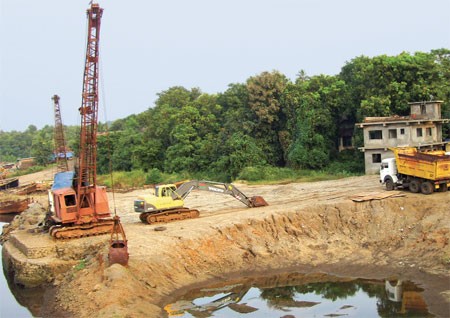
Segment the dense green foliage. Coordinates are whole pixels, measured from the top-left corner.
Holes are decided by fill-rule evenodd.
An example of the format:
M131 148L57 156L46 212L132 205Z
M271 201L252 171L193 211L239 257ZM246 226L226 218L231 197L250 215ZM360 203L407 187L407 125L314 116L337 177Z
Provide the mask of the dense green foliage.
M293 82L278 71L266 72L250 77L245 83L232 83L223 93L207 94L196 88L172 87L158 94L158 98L153 107L142 113L117 120L110 125L108 134L98 136L98 173L108 173L111 169L115 171L139 171L147 183L158 182L170 173L180 175L201 175L220 180L232 180L238 178L272 178L263 175L292 173L296 170L318 170L345 174L363 171L362 155L356 148L362 145L361 131L355 128L355 123L362 121L365 116L409 115L408 101L443 100L442 116L450 119L450 49L440 49L425 53L403 53L397 56L357 57L343 65L340 73L334 76L322 75L308 77L302 70ZM0 132L0 161L12 161L19 157L35 156L41 164L51 154L53 129L47 126L40 130L31 125L25 132ZM343 128L354 130L353 142L355 149L338 152L339 140ZM74 127L68 127L67 137L69 146L76 151L78 136ZM444 139L450 136L450 126L446 125L443 132ZM98 131L106 130L104 123Z

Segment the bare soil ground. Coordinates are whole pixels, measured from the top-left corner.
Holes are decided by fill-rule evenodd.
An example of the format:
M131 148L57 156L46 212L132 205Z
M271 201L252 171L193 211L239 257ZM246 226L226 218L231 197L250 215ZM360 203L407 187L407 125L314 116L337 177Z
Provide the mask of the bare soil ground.
M162 308L185 290L192 287L242 276L264 275L292 271L307 273L329 273L341 276L381 279L395 277L412 280L425 288L424 297L432 313L444 317L450 316L450 245L449 193L436 193L427 196L402 191L403 197L357 202L352 201L350 197L364 193L383 192L376 176L363 176L323 182L252 186L236 184L247 196L262 195L270 206L250 209L231 197L207 192L194 191L186 200L186 206L199 209L200 218L164 224L165 231L154 231L157 226L143 224L133 209L133 201L137 196L151 190L138 190L127 193L110 194L110 206L120 217L127 236L130 259L127 267L108 264L106 247L88 260L85 269L71 271L57 278L53 310L60 316L90 317L94 311L100 317L163 317L167 315ZM25 182L47 177L44 172L39 175L21 177ZM46 206L45 195L35 199Z

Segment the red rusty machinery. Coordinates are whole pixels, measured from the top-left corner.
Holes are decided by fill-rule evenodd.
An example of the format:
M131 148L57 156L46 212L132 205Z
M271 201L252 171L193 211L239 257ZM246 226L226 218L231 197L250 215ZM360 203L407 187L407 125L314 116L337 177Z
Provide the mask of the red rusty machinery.
M91 4L91 8L87 10L88 24L88 31L82 95L82 103L79 109L81 117L79 163L78 172L77 195L78 202L83 203L93 194L95 200L96 177L97 139L98 117L98 105L99 99L98 93L99 71L99 48L101 19L103 11L98 4Z
M64 239L110 233L124 233L118 217L112 218L105 187L98 186L96 175L98 113L99 53L100 28L103 9L97 4L92 4L87 11L88 27L87 44L83 82L81 107L79 109L81 117L80 145L76 170L56 173L51 195L49 231L53 237Z
M110 265L117 263L126 266L128 263L129 256L126 236L121 223L120 224L120 219L118 216L114 216L114 223L113 228L110 240L108 258Z

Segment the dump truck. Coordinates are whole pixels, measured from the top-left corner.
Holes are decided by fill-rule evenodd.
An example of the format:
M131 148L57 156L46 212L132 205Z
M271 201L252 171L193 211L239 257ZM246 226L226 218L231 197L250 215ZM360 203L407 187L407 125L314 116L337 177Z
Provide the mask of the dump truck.
M388 148L393 152L395 157L382 160L380 171L380 183L384 184L388 191L394 190L398 187L408 189L414 193L420 192L424 194L430 194L436 191L446 192L450 184L450 155L444 151L439 150L422 152L413 147L398 147L394 148Z
M166 222L199 217L199 210L184 207L184 200L194 189L229 195L240 201L249 207L253 207L268 206L267 202L260 196L248 197L233 184L210 181L189 180L175 184L164 184L155 186L155 193L138 197L134 202L134 211L140 213L140 220L144 223L151 224L161 222Z

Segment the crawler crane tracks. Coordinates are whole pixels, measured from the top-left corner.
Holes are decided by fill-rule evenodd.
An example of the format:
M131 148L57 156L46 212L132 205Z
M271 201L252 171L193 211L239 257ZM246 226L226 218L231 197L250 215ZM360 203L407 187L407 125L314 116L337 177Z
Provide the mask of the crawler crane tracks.
M114 224L113 220L107 220L99 222L91 223L80 225L65 226L61 225L54 225L50 227L49 232L51 236L57 239L69 239L100 235L104 234L111 233Z

